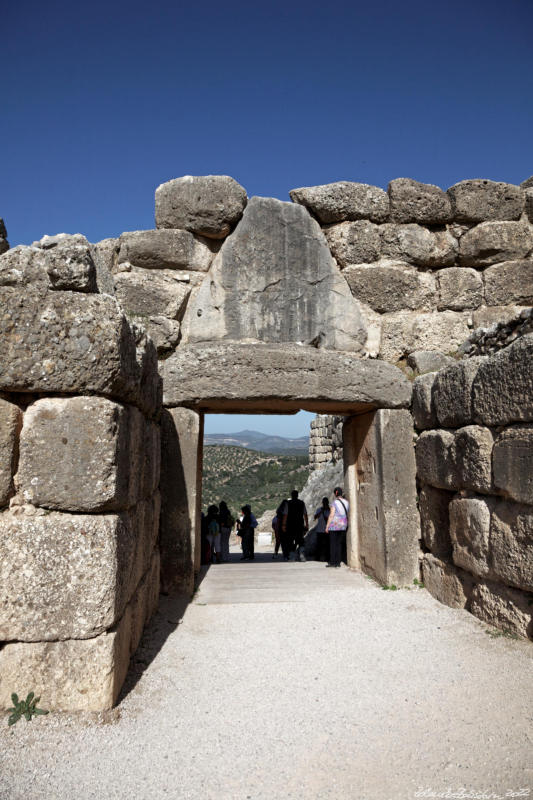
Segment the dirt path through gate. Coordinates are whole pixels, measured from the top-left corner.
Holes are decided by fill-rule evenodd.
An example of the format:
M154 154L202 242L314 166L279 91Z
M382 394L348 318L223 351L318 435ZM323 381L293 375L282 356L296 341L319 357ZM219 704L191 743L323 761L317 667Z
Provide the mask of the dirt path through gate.
M163 798L277 800L283 798L349 798L377 800L448 796L445 790L463 787L481 794L457 794L464 797L533 796L533 647L527 643L488 635L486 626L468 614L439 605L424 589L384 591L368 579L345 568L330 571L321 564L276 563L269 555L252 564L235 563L210 568L178 625L183 609L166 597L133 663L127 693L117 710L107 715L51 715L7 729L4 721L0 735L0 798L159 800Z

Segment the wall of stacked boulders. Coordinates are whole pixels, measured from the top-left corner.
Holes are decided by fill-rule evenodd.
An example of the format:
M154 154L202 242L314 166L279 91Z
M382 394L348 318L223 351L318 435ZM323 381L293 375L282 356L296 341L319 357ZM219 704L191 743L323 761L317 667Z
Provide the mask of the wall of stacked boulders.
M310 471L321 469L329 462L335 463L342 460L343 456L342 435L342 429L343 417L332 415L317 414L310 424L309 445L309 467Z
M484 621L514 634L533 638L533 370L533 334L526 334L493 355L464 359L439 371L418 377L414 383L413 406L414 421L419 433L416 448L417 473L420 484L419 503L424 554L422 565L424 584L437 599L451 606L467 609Z
M158 552L161 388L155 348L142 329L131 324L114 298L98 291L98 282L110 279L94 248L82 237L62 235L8 251L0 258L0 291L2 307L0 318L0 708L9 706L11 692L31 689L44 697L49 708L68 710L101 710L112 706L124 681L131 653L136 649L144 626L158 604L160 565Z

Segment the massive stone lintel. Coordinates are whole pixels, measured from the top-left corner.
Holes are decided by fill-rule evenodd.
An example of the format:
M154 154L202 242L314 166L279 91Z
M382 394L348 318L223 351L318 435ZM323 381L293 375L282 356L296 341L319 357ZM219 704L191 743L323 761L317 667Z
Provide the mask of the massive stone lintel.
M364 360L348 352L334 352L311 347L282 344L244 344L232 342L183 346L160 365L164 388L164 404L168 407L184 406L203 411L242 411L248 409L261 413L289 411L299 409L325 411L332 409L340 413L355 413L373 408L404 408L410 405L412 385L399 369L385 362Z

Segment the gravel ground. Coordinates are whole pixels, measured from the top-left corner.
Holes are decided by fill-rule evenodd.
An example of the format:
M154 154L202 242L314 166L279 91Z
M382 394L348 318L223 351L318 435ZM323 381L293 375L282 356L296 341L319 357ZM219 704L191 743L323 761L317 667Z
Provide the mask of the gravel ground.
M258 563L212 566L191 604L185 608L165 597L135 656L119 708L101 715L54 714L0 729L0 797L13 799L172 798L256 800L286 798L354 798L358 800L400 800L418 797L533 797L533 649L529 643L488 635L486 626L468 614L439 605L424 589L384 591L367 578L346 568L325 571L322 564L279 563L261 555Z

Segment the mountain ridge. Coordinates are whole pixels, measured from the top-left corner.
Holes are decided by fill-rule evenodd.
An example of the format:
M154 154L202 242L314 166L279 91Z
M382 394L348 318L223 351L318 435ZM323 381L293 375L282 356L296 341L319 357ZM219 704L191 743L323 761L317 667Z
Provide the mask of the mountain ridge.
M254 450L259 450L264 453L296 453L303 454L308 452L309 444L309 436L295 437L288 437L261 433L257 431L244 430L233 433L213 433L204 435L204 445L234 446Z

